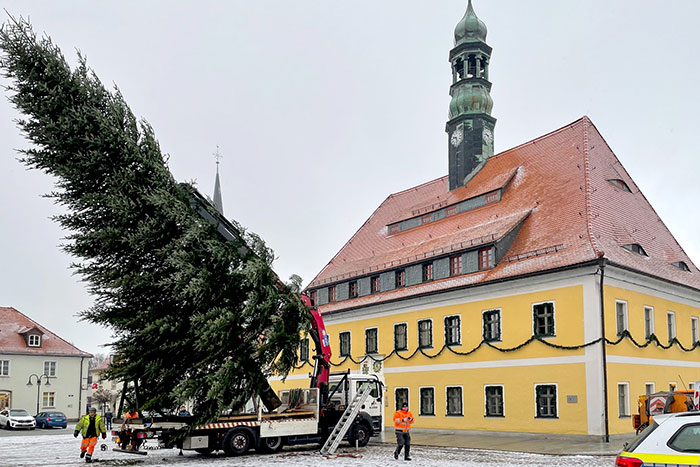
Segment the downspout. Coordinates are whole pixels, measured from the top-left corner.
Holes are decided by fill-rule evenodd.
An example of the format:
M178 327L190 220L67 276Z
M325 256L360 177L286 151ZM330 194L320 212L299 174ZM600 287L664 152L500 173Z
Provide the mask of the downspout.
M83 373L84 357L81 357L80 367L79 384L78 412L77 417L79 421L80 419L82 403L82 385Z
M604 287L605 265L605 258L601 257L599 260L600 280L600 308L601 330L602 363L603 373L603 387L604 409L604 442L609 443L609 417L608 394L607 368L605 318L604 305Z

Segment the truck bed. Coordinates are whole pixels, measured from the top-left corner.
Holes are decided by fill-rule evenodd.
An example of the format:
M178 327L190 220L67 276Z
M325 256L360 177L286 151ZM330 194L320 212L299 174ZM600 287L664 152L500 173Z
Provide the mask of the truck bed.
M193 417L163 416L165 417L152 417L126 420L126 424L129 428L138 430L171 429L180 429L191 423ZM198 426L194 429L205 429L225 426L244 425L254 426L258 424L258 416L255 412L248 414L243 414L224 416L209 424ZM315 417L315 412L306 410L291 410L280 413L263 413L261 417L261 421L268 421L298 419L307 419Z

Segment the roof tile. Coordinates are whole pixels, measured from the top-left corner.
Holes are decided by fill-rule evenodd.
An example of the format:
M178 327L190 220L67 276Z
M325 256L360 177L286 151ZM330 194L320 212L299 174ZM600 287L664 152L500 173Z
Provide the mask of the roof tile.
M0 307L0 353L17 353L31 355L45 355L66 356L93 357L88 353L80 350L74 346L12 307ZM28 347L21 332L32 329L35 328L43 333L41 341L41 347Z
M700 274L632 180L590 120L585 116L567 126L490 158L483 168L465 187L448 192L446 176L389 196L346 244L312 281L309 288L385 269L435 255L439 250L448 251L455 245L467 242L476 246L480 237L497 239L524 218L524 222L506 256L493 269L329 304L321 307L324 312L358 307L374 303L570 266L594 260L602 255L614 263L700 290ZM510 180L501 201L389 236L385 225L418 215L482 194L503 186ZM649 254L648 258L621 248L625 243L640 243ZM607 181L612 178L623 179L633 191L629 194ZM692 271L684 272L669 263L683 260Z

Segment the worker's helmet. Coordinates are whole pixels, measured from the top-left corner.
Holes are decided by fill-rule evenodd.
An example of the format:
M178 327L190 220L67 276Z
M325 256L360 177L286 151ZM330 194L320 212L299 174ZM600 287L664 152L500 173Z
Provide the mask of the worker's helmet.
M95 407L91 407L89 410L90 413L95 413L97 412Z
M403 402L401 406L403 408L408 408L408 404L407 402Z

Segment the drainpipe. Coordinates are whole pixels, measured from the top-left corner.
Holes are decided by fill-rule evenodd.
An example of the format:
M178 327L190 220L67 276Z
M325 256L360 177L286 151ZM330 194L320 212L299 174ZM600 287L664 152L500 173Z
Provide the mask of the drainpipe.
M79 384L79 388L78 395L79 393L78 404L78 420L80 420L81 411L82 403L82 385L83 373L84 357L81 357L80 367Z
M604 296L605 258L601 257L599 260L600 280L600 313L602 338L601 342L602 352L603 382L604 414L604 442L609 443L609 419L608 396L607 365L606 346L605 335L606 337L605 325Z

